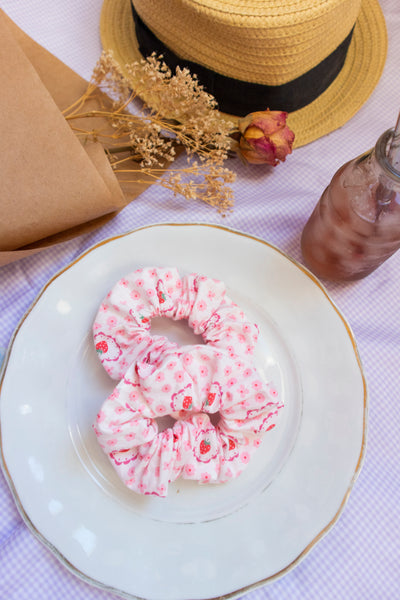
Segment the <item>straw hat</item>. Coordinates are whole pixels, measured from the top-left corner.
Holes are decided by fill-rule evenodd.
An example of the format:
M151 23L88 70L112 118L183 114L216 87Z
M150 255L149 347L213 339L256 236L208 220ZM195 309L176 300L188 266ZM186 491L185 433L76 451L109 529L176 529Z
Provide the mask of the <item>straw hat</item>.
M295 133L295 146L304 145L340 127L358 111L373 91L381 75L386 58L387 38L385 22L378 0L270 0L264 3L257 0L131 0L104 0L100 26L103 49L112 50L121 67L143 58L143 54L163 54L165 62L174 70L175 64L186 65L196 75L207 91L215 96L221 111L229 115L243 116L256 110L282 110L289 113L288 124Z

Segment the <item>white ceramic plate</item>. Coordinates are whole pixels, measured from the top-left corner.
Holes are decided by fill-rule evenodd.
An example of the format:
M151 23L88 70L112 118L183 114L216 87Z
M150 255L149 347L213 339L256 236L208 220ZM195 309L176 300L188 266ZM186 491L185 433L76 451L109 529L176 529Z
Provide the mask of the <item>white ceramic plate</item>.
M367 405L366 386L353 337L348 325L319 282L304 268L264 241L229 229L203 224L167 224L142 228L101 243L89 250L49 282L19 325L4 364L0 390L1 444L3 467L17 503L28 526L76 574L97 585L130 597L152 600L181 600L237 597L288 572L335 523L359 471L364 453ZM263 443L242 476L224 485L205 485L179 480L172 485L167 499L137 495L124 487L98 445L91 426L98 409L114 385L98 362L91 340L91 326L101 300L118 279L137 268L148 266L176 266L182 273L197 272L225 281L229 294L261 328L256 362L263 377L273 379L286 405L277 428L267 433ZM163 321L153 325L183 343L191 342L193 335L183 324Z

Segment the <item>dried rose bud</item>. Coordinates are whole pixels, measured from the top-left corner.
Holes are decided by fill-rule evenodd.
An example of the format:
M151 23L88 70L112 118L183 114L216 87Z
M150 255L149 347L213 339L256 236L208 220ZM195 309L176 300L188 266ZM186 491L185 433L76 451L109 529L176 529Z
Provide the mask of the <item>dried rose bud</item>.
M295 135L286 124L287 113L280 111L272 111L268 110L254 112L240 119L238 125L241 136L239 143L240 154L250 163L257 164L265 163L275 167L281 161L285 161L286 156L292 152L292 147Z

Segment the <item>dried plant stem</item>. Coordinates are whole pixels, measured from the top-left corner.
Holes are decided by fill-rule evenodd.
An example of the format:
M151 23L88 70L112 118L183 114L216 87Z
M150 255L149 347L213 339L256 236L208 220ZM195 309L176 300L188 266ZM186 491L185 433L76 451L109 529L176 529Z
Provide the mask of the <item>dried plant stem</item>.
M127 66L128 77L124 75L110 53L103 53L93 73L92 80L83 96L62 112L78 137L99 141L103 144L115 174L122 177L121 183L130 181L126 175L130 173L133 177L132 182L147 184L151 181L189 199L199 199L213 206L224 213L233 207L233 193L228 184L234 181L234 174L224 167L225 160L232 154L231 126L222 119L216 109L215 99L204 91L190 71L178 69L173 75L159 57L153 56L144 61ZM128 111L132 102L148 92L154 100L151 109L145 106L143 110ZM173 162L179 149L186 151L187 167L166 169L166 165ZM93 118L93 129L86 129L74 121ZM106 127L98 126L100 120L106 121ZM128 164L133 161L137 163L129 169Z

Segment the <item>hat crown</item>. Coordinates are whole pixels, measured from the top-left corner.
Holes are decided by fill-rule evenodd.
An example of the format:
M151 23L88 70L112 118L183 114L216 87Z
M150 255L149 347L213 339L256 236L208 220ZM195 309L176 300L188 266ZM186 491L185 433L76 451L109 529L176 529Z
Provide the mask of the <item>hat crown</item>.
M351 32L360 10L361 0L178 0L133 0L134 7L141 19L165 46L183 59L197 63L220 74L244 81L268 85L282 85L306 73L332 53Z

